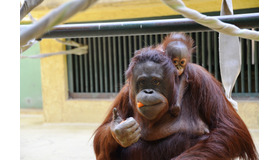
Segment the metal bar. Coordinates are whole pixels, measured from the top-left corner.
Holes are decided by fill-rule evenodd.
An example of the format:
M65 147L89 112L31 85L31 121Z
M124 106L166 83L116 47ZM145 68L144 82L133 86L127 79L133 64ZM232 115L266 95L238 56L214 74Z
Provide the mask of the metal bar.
M118 65L119 71L119 82L120 88L122 88L123 80L123 74L122 67L123 63L122 62L122 58L121 53L122 55L121 48L121 38L119 35L118 40L118 53L119 67Z
M109 37L108 40L108 53L109 67L109 75L110 87L110 91L112 94L113 90L113 79L112 64L112 55L113 57L112 50L111 41L112 37Z
M93 60L92 43L92 38L88 38L88 44L89 50L88 48L89 54L88 52L89 64L89 87L90 85L89 90L89 92L94 92L93 89L93 85L94 87L93 83L94 79L93 78L93 64L92 60Z
M139 44L139 49L142 48L142 41L141 40L142 36L140 35L138 36Z
M93 23L81 24L68 24L56 26L53 30L46 33L41 38L67 38L82 37L86 37L101 36L99 37L110 36L133 35L159 33L182 32L190 31L194 32L205 31L209 31L210 29L197 23L192 20L185 18L181 18L177 19L157 20L138 21L124 22ZM229 15L223 16L215 16L220 20L224 22L233 24L241 28L251 28L259 26L259 13L250 13L248 14ZM28 25L21 25L22 28L30 26Z
M218 72L219 74L218 65L219 61L218 60L218 33L216 32L214 32L214 66L215 74L215 78L218 79Z
M239 82L238 82L240 79L240 72L235 82L234 87L232 92L234 93L238 93L239 91ZM239 43L241 43L240 41ZM241 52L241 54L242 54L242 53Z
M127 53L128 55L127 51L126 38L126 36L124 36L123 39L123 48L124 62L124 71L128 70L127 69L128 63Z
M163 41L165 37L162 33L160 36L161 38L160 43L163 42Z
M118 80L117 76L118 78L117 70L117 60L116 45L116 38L118 37L113 37L113 59L115 67L114 68L114 80L115 90L113 91L118 92L118 81L117 78Z
M93 47L94 51L93 54L94 52L93 58L94 56L94 72L95 86L95 92L98 92L99 90L98 85L99 87L98 78L98 72L97 63L98 65L97 58L97 51L96 38L93 38Z
M193 63L193 53L191 53L190 63ZM189 31L188 35L192 38L193 38L191 31L190 33Z
M73 59L72 57L74 56L70 55L67 55L67 63L68 79L68 84L69 92L73 92L74 90L74 84L73 69ZM67 51L68 49L72 49L71 48L70 46L66 46Z
M79 59L78 55L73 55L74 63L74 68L75 72L74 73L75 81L75 85L74 90L75 92L79 92L80 91L79 82L80 79L79 78L78 65L79 67L78 61L78 57Z
M239 84L240 76L240 72L235 82L234 87L232 91L234 93L239 93Z
M241 57L242 62L241 67L241 93L245 93L245 62L244 64L245 60L245 48L244 50L245 46L245 39L241 39L241 53L242 59Z
M84 67L85 81L85 92L89 92L89 79L88 76L89 78L88 71L88 67L89 69L88 64L89 54L85 54L83 58L84 58ZM83 43L87 45L86 40L86 38L83 38Z
M246 40L247 46L247 77L248 89L248 93L251 93L252 92L251 77L252 77L251 72L251 59L252 61L251 54L251 40Z
M132 48L131 44L132 46L131 36L128 36L128 46L129 52L128 50L129 56L129 64L132 57Z
M156 45L159 44L158 37L157 33L155 36L155 41Z
M259 42L255 42L257 41L253 42L256 44L254 45L255 49L254 52L255 50L254 56L255 60L254 58L255 62L255 92L258 93L259 91Z
M101 58L103 58L103 62L104 76L104 82L105 92L108 92L108 79L107 66L107 62L106 62L108 55L106 51L106 46L107 48L106 41L106 37L104 37L102 38L103 44L102 43L103 48L102 53L103 57Z
M135 52L138 48L137 47L137 37L135 36L133 36L134 40L134 50Z
M153 35L151 35L153 34L149 35L149 46L154 45L156 44L153 42Z
M207 52L208 58L208 70L211 74L212 72L212 63L211 56L212 58L211 54L212 56L211 49L211 43L212 45L211 40L211 32L207 32L207 46L208 54Z
M103 74L102 59L101 44L101 37L99 37L97 38L98 42L98 58L99 64L98 62L99 66L99 85L100 89L99 92L103 92L104 91L103 84Z
M194 57L194 53L191 53L190 63L194 63L193 59ZM190 31L189 35L193 40L193 33L191 32ZM194 45L195 45L195 44L194 43Z
M69 95L71 98L76 99L114 99L117 95L119 93L76 93L70 92Z
M236 93L238 93L238 82L239 78L237 78L235 83L233 92Z
M69 94L71 98L76 99L115 99L115 97L119 94L117 93L76 93L70 92ZM257 93L233 93L232 97L235 99L243 100L258 100L259 98L259 94Z
M199 33L196 33L196 41L195 39L196 45L196 64L200 64L199 61L199 56L200 58L199 51L200 51L199 48L200 45L199 40Z
M144 35L144 47L147 47L148 46L147 39L147 35Z
M205 55L205 32L202 32L201 35L201 44L202 50L201 48L202 60L202 65L206 70L207 68L206 67L205 60L206 56Z
M79 56L79 66L80 72L79 70L80 76L80 92L84 92L84 78L83 71L84 73L83 66L83 56ZM80 37L78 40L79 43L82 43L82 39Z
M244 100L248 101L249 100L259 100L259 94L257 93L233 93L232 95L233 99Z

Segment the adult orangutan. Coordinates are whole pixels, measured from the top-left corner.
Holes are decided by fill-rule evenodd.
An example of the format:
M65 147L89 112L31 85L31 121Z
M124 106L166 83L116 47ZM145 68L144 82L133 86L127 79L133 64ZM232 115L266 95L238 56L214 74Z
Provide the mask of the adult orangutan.
M163 160L175 159L206 160L228 160L238 157L251 160L256 160L258 157L254 144L246 126L224 95L223 90L219 82L203 68L194 64L188 63L184 73L188 78L187 88L184 92L182 100L180 104L181 108L178 116L173 116L169 111L170 107L176 104L178 83L178 77L176 69L169 58L156 49L149 47L137 51L131 62L129 67L126 72L127 82L118 95L113 103L109 113L100 127L96 130L94 140L94 148L97 160L154 160L158 159ZM201 118L209 128L209 133L201 134L198 123Z

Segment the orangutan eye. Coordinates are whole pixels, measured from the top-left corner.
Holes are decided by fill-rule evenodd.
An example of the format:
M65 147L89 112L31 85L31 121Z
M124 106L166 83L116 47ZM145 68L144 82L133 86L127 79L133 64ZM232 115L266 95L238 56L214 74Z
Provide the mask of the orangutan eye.
M143 86L145 84L145 80L143 79L139 81L139 85Z
M155 85L160 85L160 82L158 80L154 79L152 83Z
M179 61L178 58L174 58L173 60L173 64L176 65L178 65Z
M182 64L180 65L184 65L186 61L184 60L183 59L180 63Z

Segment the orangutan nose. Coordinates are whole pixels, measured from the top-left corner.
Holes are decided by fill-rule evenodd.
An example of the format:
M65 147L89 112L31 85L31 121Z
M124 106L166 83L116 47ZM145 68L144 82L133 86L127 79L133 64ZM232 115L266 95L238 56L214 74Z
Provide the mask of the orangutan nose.
M154 91L151 89L146 89L145 88L144 93L149 94L153 94Z

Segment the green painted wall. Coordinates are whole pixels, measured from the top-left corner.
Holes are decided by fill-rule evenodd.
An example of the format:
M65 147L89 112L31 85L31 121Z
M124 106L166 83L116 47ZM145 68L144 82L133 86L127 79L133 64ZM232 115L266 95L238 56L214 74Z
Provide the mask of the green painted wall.
M21 59L20 62L20 107L23 108L42 108L42 99L41 78L40 59ZM30 55L39 54L40 52L40 47L39 43L37 43L23 53L23 55Z

